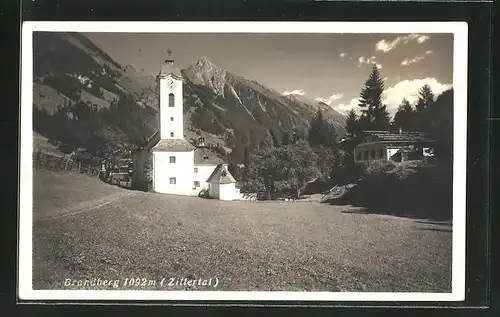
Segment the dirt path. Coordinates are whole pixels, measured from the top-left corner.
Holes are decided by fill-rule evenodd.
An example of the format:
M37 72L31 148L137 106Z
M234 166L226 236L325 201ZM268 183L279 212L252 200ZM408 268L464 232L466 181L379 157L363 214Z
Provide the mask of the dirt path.
M57 219L63 217L71 216L82 213L91 211L96 210L104 206L117 201L125 197L137 194L137 192L131 191L121 192L90 200L78 203L74 205L69 207L51 210L44 213L33 213L33 220L34 222L50 220Z

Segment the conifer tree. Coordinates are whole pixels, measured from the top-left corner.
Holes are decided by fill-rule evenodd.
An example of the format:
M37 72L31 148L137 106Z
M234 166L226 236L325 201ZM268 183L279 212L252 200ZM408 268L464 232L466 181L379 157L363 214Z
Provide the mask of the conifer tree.
M417 126L418 130L425 132L429 132L431 125L432 118L430 113L432 106L434 103L434 94L430 86L426 84L426 85L422 86L418 92L418 100L416 106L416 114Z
M401 103L398 108L398 110L395 115L393 121L393 125L395 129L402 129L408 131L413 131L415 128L415 113L413 108L407 99L404 97Z
M353 108L348 112L346 120L345 129L349 136L354 137L359 134L359 131L358 116Z
M322 145L327 146L331 146L335 145L336 141L336 132L334 126L323 117L322 111L319 108L316 114L311 121L309 130L308 135L308 140L311 146L318 146Z
M434 94L430 86L426 84L426 85L422 86L418 92L418 100L416 106L417 111L422 111L429 108L432 104L434 101Z
M364 86L361 91L359 100L359 104L362 113L360 117L360 121L362 130L387 130L389 127L389 115L386 109L386 105L382 104L382 96L384 89L384 84L379 71L376 65L373 65L372 71L369 77L365 82Z

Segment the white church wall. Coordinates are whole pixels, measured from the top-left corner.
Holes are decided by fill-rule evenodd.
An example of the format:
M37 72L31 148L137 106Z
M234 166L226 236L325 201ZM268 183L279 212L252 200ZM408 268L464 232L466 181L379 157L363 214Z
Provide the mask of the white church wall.
M213 172L217 166L218 165L195 165L194 168L194 181L198 181L200 183L200 187L196 190L208 189L209 183L205 182Z
M154 152L154 191L160 193L164 193L184 195L194 195L193 186L194 153L193 151L192 151L188 152ZM170 158L171 156L175 157L175 163L170 163ZM171 178L175 178L175 184L171 184Z

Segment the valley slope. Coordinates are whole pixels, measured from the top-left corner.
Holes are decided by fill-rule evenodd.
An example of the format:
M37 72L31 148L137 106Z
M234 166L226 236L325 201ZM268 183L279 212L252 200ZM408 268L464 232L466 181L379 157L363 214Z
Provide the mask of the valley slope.
M97 155L119 148L132 148L143 142L158 129L158 99L155 78L129 65L122 66L83 35L76 33L49 33L37 32L34 36L34 107L35 111L34 130L47 138L76 147L85 147ZM255 81L237 75L215 65L207 57L201 57L197 62L181 71L184 77L184 89L185 137L192 140L202 136L209 143L216 144L230 152L232 162L242 162L245 147L254 148L270 137L279 142L284 133L298 132L305 135L311 118L319 107L327 119L333 123L340 138L345 134L344 127L345 117L323 103L291 95L286 96Z

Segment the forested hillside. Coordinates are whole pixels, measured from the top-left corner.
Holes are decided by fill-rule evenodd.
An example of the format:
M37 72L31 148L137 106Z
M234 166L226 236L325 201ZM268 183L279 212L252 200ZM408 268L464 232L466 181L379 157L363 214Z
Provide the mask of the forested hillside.
M136 70L132 65L122 66L84 36L77 33L41 33L34 34L34 130L58 144L65 144L66 149L81 147L86 148L94 155L101 155L122 148L133 148L143 142L158 129L158 103L157 90L154 77ZM190 67L182 70L184 81L185 137L190 140L202 136L210 143L218 144L228 152L234 162L242 162L245 148L256 148L271 137L277 142L281 141L284 135L295 132L304 135L308 129L309 122L319 108L335 127L337 136L343 137L345 117L320 102L302 100L281 94L255 81L243 78L213 64L206 58L202 57ZM158 69L162 66L159 60Z

